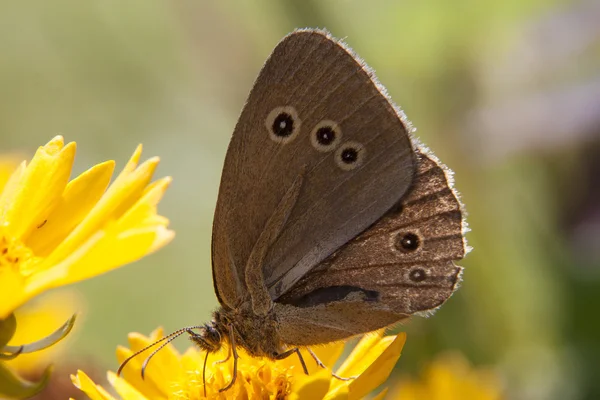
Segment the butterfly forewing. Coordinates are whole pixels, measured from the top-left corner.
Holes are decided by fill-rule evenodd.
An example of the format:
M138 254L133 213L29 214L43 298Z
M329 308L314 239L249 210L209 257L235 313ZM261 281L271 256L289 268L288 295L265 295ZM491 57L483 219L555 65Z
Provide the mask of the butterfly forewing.
M213 227L213 273L217 295L224 306L233 308L246 298L245 270L249 257L269 219L294 182L301 180L300 191L276 238L270 243L262 260L264 281L272 298L278 298L310 270L385 214L407 191L413 179L415 168L415 157L403 116L382 92L372 76L344 46L322 31L306 30L293 32L279 43L266 63L256 81L236 127L226 156Z

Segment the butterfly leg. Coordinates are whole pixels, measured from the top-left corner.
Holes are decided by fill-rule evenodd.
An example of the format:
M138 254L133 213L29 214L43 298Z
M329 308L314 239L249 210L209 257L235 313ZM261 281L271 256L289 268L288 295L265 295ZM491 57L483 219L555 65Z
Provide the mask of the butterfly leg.
M307 350L319 367L326 369L328 369L327 368L317 356L310 348L307 348ZM342 377L338 375L333 372L331 372L332 376L337 379L344 381L348 381L357 378L357 376L347 377Z
M232 353L231 347L229 347L228 350L228 354L225 359L217 361L217 362L215 363L220 364L227 362L231 357Z
M307 350L312 357L315 361L318 366L325 369L327 368L317 356L310 348L307 348Z
M299 348L295 348L291 349L284 352L276 355L274 358L277 360L285 359L295 353L297 354L300 362L302 366L304 373L308 375L309 374L304 360L300 352Z
M234 362L233 369L233 374L232 379L229 384L225 387L219 390L219 392L223 392L227 390L232 387L236 380L237 376L237 370L238 356L235 344L235 338L233 334L233 326L229 324L228 329L230 343L230 347L233 355Z

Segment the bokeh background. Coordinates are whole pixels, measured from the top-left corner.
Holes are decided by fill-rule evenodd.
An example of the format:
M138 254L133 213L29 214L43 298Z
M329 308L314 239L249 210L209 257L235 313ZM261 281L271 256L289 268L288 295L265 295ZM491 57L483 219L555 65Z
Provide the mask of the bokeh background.
M85 313L63 359L96 364L99 371L116 368L115 349L132 330L147 333L162 324L167 331L208 320L217 303L212 288L209 253L212 217L226 147L238 115L260 67L280 38L296 27L325 27L338 37L343 37L377 72L379 78L418 129L417 134L456 174L456 184L469 212L471 254L462 263L466 268L461 289L433 318L413 320L404 327L409 337L395 376L417 373L432 357L445 350L460 350L473 364L491 367L502 376L509 399L600 399L600 44L600 4L597 0L413 1L402 0L192 1L114 0L92 1L58 0L0 3L0 150L32 156L34 149L59 133L78 143L76 173L106 159L115 159L121 167L139 142L144 144L144 155L162 157L158 174L174 176L174 183L159 207L177 233L176 241L160 252L139 262L74 287L81 299L76 306Z

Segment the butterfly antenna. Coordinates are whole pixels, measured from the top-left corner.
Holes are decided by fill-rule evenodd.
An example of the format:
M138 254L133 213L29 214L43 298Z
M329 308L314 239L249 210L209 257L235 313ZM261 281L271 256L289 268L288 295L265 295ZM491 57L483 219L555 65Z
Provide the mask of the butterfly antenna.
M183 328L176 331L158 340L138 351L133 354L123 361L119 367L117 371L117 376L120 376L121 372L128 362L140 354L155 346L160 343L173 337L177 337L183 333L191 329L196 329L201 327L199 326L193 326L191 327Z
M151 353L144 361L142 365L141 372L141 376L143 380L145 376L145 371L148 364L154 355L156 354L162 349L178 337L187 332L187 330L183 330L183 331L176 333L172 334L166 341Z

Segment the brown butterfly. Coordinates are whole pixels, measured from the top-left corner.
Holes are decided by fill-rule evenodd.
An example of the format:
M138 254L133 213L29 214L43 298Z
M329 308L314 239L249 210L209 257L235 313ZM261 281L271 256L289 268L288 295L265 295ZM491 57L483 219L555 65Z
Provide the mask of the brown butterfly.
M466 229L460 202L453 188L450 173L431 153L410 139L411 126L402 112L392 103L373 73L349 48L322 30L298 30L285 37L276 47L258 77L237 124L227 152L214 219L212 249L214 290L221 305L210 323L176 331L153 345L165 341L155 352L184 332L207 353L218 351L225 342L233 354L234 374L225 391L236 381L238 345L254 356L281 359L297 353L306 373L307 368L297 347L331 342L390 326L414 314L430 312L440 306L455 291L463 270L452 262L463 258L467 250L464 234ZM145 360L142 372L153 354Z

